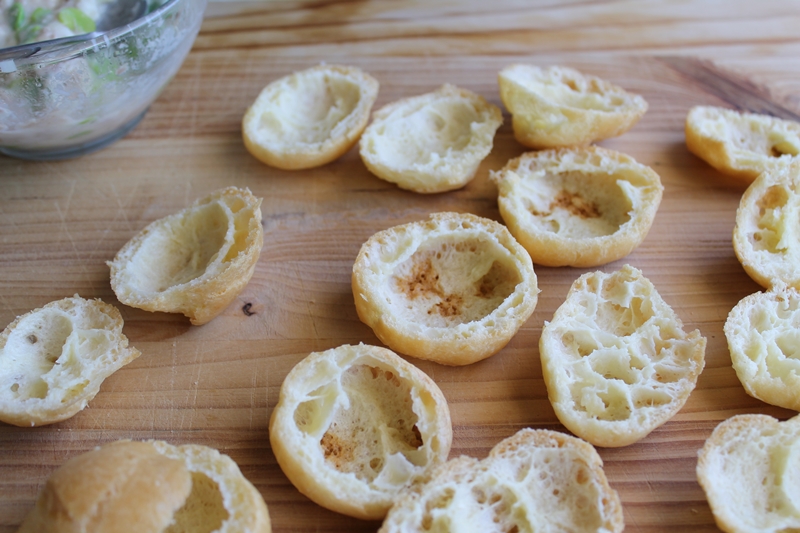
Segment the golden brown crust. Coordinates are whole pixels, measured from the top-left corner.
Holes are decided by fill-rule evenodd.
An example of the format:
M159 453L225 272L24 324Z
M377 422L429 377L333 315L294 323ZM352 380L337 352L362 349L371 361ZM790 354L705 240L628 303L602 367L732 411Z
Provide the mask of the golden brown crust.
M663 189L659 176L650 168L621 153L597 147L573 147L526 153L508 162L502 170L490 174L498 189L498 204L500 212L510 231L530 254L534 263L546 266L569 266L584 267L601 265L625 257L644 240L652 224L661 200Z
M400 491L423 476L431 468L445 461L451 447L452 431L447 402L437 385L420 370L385 348L360 344L356 346L345 345L323 352L313 353L297 364L287 376L281 388L280 399L270 419L270 440L273 451L282 470L299 491L318 504L334 511L363 519L382 519Z
M113 260L108 264L111 270L111 286L121 303L149 311L181 313L190 318L193 325L205 324L222 312L244 288L252 276L263 244L263 228L261 224L261 199L256 197L247 189L228 187L211 194L176 214L154 221L122 247Z
M76 531L101 531L111 533L121 533L135 530L144 533L160 533L169 525L175 512L181 507L191 491L191 476L182 463L159 454L151 444L139 442L118 441L73 458L51 475L37 500L35 509L26 517L19 533L34 533Z
M504 347L533 312L540 291L529 255L516 241L506 228L497 222L470 214L435 213L427 220L396 226L373 235L362 247L353 267L352 285L356 309L362 322L370 326L381 341L397 352L449 365L465 365L491 356Z
M631 444L643 438L678 412L688 399L704 366L706 339L696 330L687 334L680 319L658 293L652 283L633 267L626 265L620 270L610 274L598 272L584 274L573 284L565 301L556 312L551 322L545 322L539 346L544 378L550 401L560 421L573 433L597 446L617 447Z
M276 80L265 87L243 117L242 128L245 147L255 157L268 165L287 170L305 169L320 166L335 160L348 151L358 140L368 122L370 110L378 94L379 84L374 78L355 67L336 65L320 65Z
M797 469L800 464L800 417L796 416L783 422L765 414L736 415L719 424L698 454L697 478L706 495L718 527L728 533L770 532L774 533L800 530L800 489L797 482Z
M797 211L800 207L800 160L793 163L767 170L753 181L742 196L736 215L736 222L733 234L733 247L738 259L749 276L763 287L768 289L780 283L800 290L800 240L796 237Z
M624 518L618 494L609 486L602 467L602 460L591 445L572 436L548 430L524 429L495 445L487 458L481 461L463 456L451 460L432 471L427 479L404 492L389 512L379 533L438 531L482 531L486 533L504 533L510 531L599 531L619 533L624 529Z
M620 87L594 76L583 74L571 68L556 66L541 68L533 65L515 64L504 68L498 75L501 100L512 115L512 124L516 140L525 146L536 149L581 145L620 135L629 130L647 112L648 104L641 96L629 93Z
M266 505L258 492L244 477L230 458L204 446L173 446L161 441L136 442L130 441L116 441L70 459L49 477L37 500L35 508L28 514L18 533L50 533L83 532L126 533L132 531L144 533L176 533L197 530L197 525L222 533L270 533L271 529Z
M696 155L721 172L734 178L734 182L743 185L748 185L763 172L798 160L800 152L800 123L775 118L767 115L739 112L734 110L709 106L695 106L688 112L685 124L686 145L690 152Z
M491 152L495 132L502 123L502 111L477 94L445 83L436 91L399 100L383 107L374 113L372 122L365 131L360 141L360 154L363 162L373 174L404 189L426 194L442 192L461 188L473 179L481 162Z
M76 295L49 304L18 317L0 333L0 421L19 426L31 426L55 423L71 417L84 408L99 391L101 384L108 376L140 355L138 350L128 346L128 338L122 333L123 319L116 308L99 300L86 300Z

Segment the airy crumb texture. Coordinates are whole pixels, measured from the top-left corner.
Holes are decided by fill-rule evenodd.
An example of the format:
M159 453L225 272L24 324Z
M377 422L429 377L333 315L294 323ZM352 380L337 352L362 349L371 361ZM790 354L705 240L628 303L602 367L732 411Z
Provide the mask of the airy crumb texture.
M360 141L360 155L367 168L379 178L396 184L401 188L420 193L435 193L461 188L473 179L481 162L491 151L495 132L502 123L501 111L482 97L467 90L446 84L434 92L400 100L385 106L374 113L373 121L366 129Z
M704 366L706 339L696 330L688 334L683 331L683 323L662 299L651 282L636 269L626 264L621 270L610 274L599 272L585 274L575 281L565 301L556 312L551 323L545 322L540 342L540 355L549 398L559 419L570 431L596 445L610 447L624 446L640 440L679 411L689 397Z
M437 385L423 372L387 349L361 344L357 346L346 345L322 352L312 353L293 368L283 382L278 403L271 416L269 432L272 449L282 470L299 491L318 504L331 510L362 519L382 519L401 490L419 479L431 468L444 462L448 456L452 440L451 420L446 401Z
M463 456L449 461L433 471L425 482L417 484L406 491L388 513L379 533L441 533L479 531L483 533L535 532L618 533L624 529L623 513L618 494L609 486L602 467L602 460L592 446L581 440L555 431L524 429L495 445L488 457L481 461Z
M736 222L733 234L733 246L737 257L748 275L761 286L768 289L780 283L800 290L800 237L797 232L798 216L800 209L800 161L765 171L747 188L740 201L736 216Z
M498 203L500 212L510 231L530 254L534 263L546 266L597 266L625 257L644 240L653 222L662 197L663 188L659 176L650 168L621 153L597 147L573 147L526 153L510 161L501 171L490 173L498 188Z
M734 416L718 425L699 453L697 468L697 478L705 492L718 527L728 533L787 533L800 530L800 478L797 473L800 469L800 415L782 422L767 415L750 414Z
M176 214L154 221L127 243L108 264L111 270L111 286L120 302L126 305L150 311L182 313L196 326L206 323L222 312L244 288L252 276L263 244L263 229L261 223L261 199L253 196L249 190L230 187L215 192Z
M355 67L332 65L320 65L276 80L265 87L243 117L242 128L245 147L255 157L268 165L287 170L312 168L326 164L340 157L356 143L367 124L372 106L377 97L379 84L374 78Z
M98 392L105 378L140 355L138 350L128 346L128 340L122 332L123 320L117 308L98 300L86 300L76 295L46 305L19 317L0 334L0 421L19 426L32 426L48 424L67 419L83 409Z
M512 116L512 124L515 137L521 144L535 149L582 145L623 134L631 128L647 111L648 105L643 97L629 93L620 87L597 77L583 74L571 68L556 66L541 68L533 65L515 64L505 68L499 73L498 80L501 99Z
M174 446L161 441L136 442L124 440L110 443L70 459L49 477L33 509L22 524L19 533L46 533L94 531L108 533L244 533L271 533L271 528L267 507L260 493L244 478L236 464L228 457L211 448L196 445Z
M737 183L748 185L762 172L797 160L800 153L800 123L776 118L767 115L744 113L729 109L707 106L696 106L691 109L687 115L685 127L686 145L690 151L721 172L734 178Z
M768 403L800 412L800 293L795 289L783 286L775 286L770 291L756 293L741 300L730 313L724 327L733 365L738 377L748 394Z
M539 289L530 256L502 224L470 214L436 213L427 220L396 226L373 235L362 247L353 267L352 285L356 308L361 321L370 326L381 341L400 353L449 365L465 365L489 357L504 347L533 312L537 302Z

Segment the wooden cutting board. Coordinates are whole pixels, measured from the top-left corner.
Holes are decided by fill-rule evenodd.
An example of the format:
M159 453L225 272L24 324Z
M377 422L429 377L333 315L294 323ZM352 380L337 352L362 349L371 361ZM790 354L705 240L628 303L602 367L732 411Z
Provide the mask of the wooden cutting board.
M435 195L408 193L369 174L354 149L334 163L312 170L289 172L266 167L247 154L240 137L240 117L263 86L277 77L321 62L353 64L371 73L382 83L376 107L450 83L478 92L499 106L496 73L509 63L564 64L605 78L646 97L651 109L628 134L599 144L629 154L660 174L666 192L646 242L625 259L599 268L607 273L629 263L642 270L690 329L698 328L708 339L705 370L682 412L637 444L617 449L600 449L610 483L621 495L628 532L717 531L695 473L697 452L718 422L737 413L765 413L784 419L794 414L746 396L732 369L722 326L728 313L741 298L760 289L741 269L730 245L735 213L742 192L685 149L683 127L686 111L698 103L734 107L795 119L800 114L797 18L780 3L759 3L760 15L748 2L652 3L579 2L533 7L505 2L489 8L477 1L428 6L411 2L272 3L212 2L209 19L186 63L137 128L113 147L74 161L26 162L0 157L0 326L33 308L76 293L118 305L125 320L125 333L143 355L108 379L85 411L62 423L40 428L18 428L0 424L0 533L15 532L47 476L70 457L117 438L152 439L214 446L232 457L267 500L275 531L375 531L379 523L359 521L322 509L298 493L281 472L269 447L267 424L285 374L306 354L348 343L381 343L356 316L350 285L351 267L361 245L374 232L439 211L469 212L500 221L494 188L487 175L526 150L513 139L508 114L474 180L461 190ZM109 287L107 262L139 229L220 187L248 187L263 200L265 244L252 281L221 317L195 328L182 316L146 312L120 305ZM457 369L412 359L439 384L449 402L454 426L453 453L483 457L494 444L524 427L563 430L548 401L537 349L542 327L563 301L572 282L588 269L536 267L541 292L535 313L504 350L483 362Z

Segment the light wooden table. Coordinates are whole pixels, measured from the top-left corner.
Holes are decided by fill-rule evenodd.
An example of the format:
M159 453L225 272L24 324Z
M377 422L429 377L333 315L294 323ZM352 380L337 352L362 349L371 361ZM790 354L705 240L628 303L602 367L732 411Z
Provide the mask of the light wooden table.
M47 476L68 458L119 437L211 445L230 455L267 500L275 531L375 531L378 526L325 511L298 493L282 474L269 448L267 422L284 376L307 353L353 342L380 343L356 315L350 289L350 269L361 244L376 231L445 210L469 212L500 220L489 172L525 150L513 139L508 115L474 181L459 191L429 196L404 192L368 173L354 150L336 162L314 170L290 172L269 168L248 155L239 137L241 115L263 86L280 76L324 61L359 66L381 81L377 106L451 83L476 91L499 106L496 72L512 62L568 65L606 78L646 97L651 108L631 132L600 144L629 154L659 172L666 190L656 221L646 241L626 259L601 267L608 272L628 262L643 270L690 328L699 328L708 339L705 370L687 404L677 416L639 443L619 449L600 449L607 475L623 501L628 532L717 531L704 496L695 478L696 453L718 422L736 413L765 413L785 419L793 414L747 397L732 370L722 327L729 310L743 297L758 290L736 261L730 242L734 215L743 189L727 186L721 176L685 149L682 123L689 107L699 104L731 106L796 119L800 113L800 19L796 3L787 1L457 1L358 0L338 2L212 1L194 50L140 125L124 139L107 149L76 160L35 163L0 157L0 325L44 303L78 293L120 306L128 338L144 355L108 379L89 407L68 421L36 429L0 425L0 533L15 531ZM106 263L127 240L150 221L176 211L213 190L230 185L248 187L263 200L265 244L254 278L232 306L208 325L193 328L183 316L150 313L119 305L110 289ZM582 269L536 268L542 292L535 313L505 349L486 361L456 369L413 360L437 381L450 403L455 433L453 453L482 457L498 441L524 427L562 429L547 399L537 348L543 322L550 319Z

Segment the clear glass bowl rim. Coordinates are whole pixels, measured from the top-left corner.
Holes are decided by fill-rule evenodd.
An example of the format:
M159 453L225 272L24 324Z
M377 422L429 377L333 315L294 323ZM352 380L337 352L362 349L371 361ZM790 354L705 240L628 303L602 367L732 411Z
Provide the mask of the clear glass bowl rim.
M109 46L120 39L132 34L141 27L149 24L163 15L176 5L182 2L193 2L197 0L168 0L155 10L127 24L99 34L97 36L76 42L66 42L54 49L38 54L36 49L59 40L36 42L13 47L24 55L24 51L29 47L32 52L28 57L21 57L13 60L18 68L33 65L51 64L65 61L84 54L89 51L102 49ZM81 35L70 38L64 40L80 39ZM0 53L11 49L12 47L0 49ZM198 4L203 5L204 1Z

